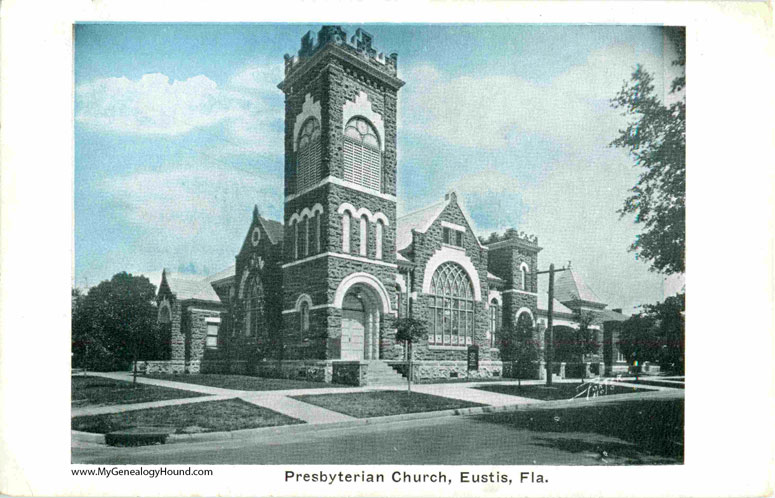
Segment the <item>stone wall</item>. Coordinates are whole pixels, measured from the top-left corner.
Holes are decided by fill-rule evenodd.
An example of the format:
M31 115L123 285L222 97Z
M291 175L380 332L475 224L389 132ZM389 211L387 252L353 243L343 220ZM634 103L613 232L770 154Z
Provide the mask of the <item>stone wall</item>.
M333 369L332 382L334 383L346 385L361 386L366 385L366 380L368 365L367 363L356 361L338 361L333 363Z
M182 374L186 372L186 365L184 361L180 360L170 360L166 361L137 361L137 372L140 374L156 374L160 373L165 374ZM134 370L134 365L130 365L130 372Z
M413 380L420 381L428 381L459 378L465 378L473 380L480 379L498 378L502 377L503 365L500 361L480 361L478 370L468 370L466 361L413 361L412 367L413 375ZM388 362L392 367L406 377L407 365L405 362Z
M198 303L187 306L184 318L186 333L186 356L185 358L187 373L199 373L202 360L205 359L205 354L216 354L214 350L207 350L205 345L207 334L207 318L219 318L220 314L219 310L215 309L205 309L203 303Z
M256 363L256 374L261 377L291 379L330 383L332 382L333 369L332 362L323 360L285 360L281 362L272 360Z

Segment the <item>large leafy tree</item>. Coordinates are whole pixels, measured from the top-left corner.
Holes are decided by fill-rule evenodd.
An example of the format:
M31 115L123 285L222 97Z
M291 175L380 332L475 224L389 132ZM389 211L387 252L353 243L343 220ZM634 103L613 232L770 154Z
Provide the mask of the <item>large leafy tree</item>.
M685 323L685 293L666 298L663 302L645 306L646 311L655 319L657 324L656 333L660 341L660 349L657 360L664 369L678 373L684 373Z
M638 65L631 77L611 102L613 107L620 110L629 120L628 124L610 145L628 150L638 167L642 169L639 179L619 211L622 216L635 214L635 224L643 224L642 230L630 247L641 258L650 262L650 269L664 274L684 273L685 231L685 125L686 109L684 93L686 80L683 74L672 81L668 103L662 101L655 92L653 76ZM667 35L676 48L677 57L673 62L674 66L682 68L685 64L685 33L683 28L665 28Z
M135 276L122 272L90 289L86 295L74 288L72 295L72 341L73 361L76 366L96 370L114 370L127 369L136 353L139 359L162 359L166 345L159 342L160 335L156 320L155 287L146 277Z
M639 313L632 316L623 322L622 324L617 343L619 350L630 365L636 366L635 374L638 373L643 362L657 360L661 346L661 342L657 334L657 323L655 318L651 314L645 313Z
M664 370L682 374L684 370L684 322L685 294L678 294L667 298L662 302L652 305L643 305L643 312L634 315L622 323L622 327L617 344L620 351L631 365L641 365L646 361L657 361Z

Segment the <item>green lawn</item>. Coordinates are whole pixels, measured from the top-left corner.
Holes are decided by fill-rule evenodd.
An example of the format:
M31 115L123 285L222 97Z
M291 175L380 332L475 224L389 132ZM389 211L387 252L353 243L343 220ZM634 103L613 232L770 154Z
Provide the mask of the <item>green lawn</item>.
M73 407L97 406L106 405L137 403L173 399L197 397L203 395L194 392L142 384L133 384L129 382L94 376L71 376L71 403Z
M481 404L415 392L410 393L403 391L372 391L352 393L294 396L295 399L358 418L363 418L395 415L409 413L434 411L481 406Z
M574 453L597 453L609 463L630 464L670 464L683 463L684 425L684 399L658 399L640 400L634 399L600 404L586 404L582 406L553 409L549 408L482 415L478 419L489 423L500 424L537 433L543 433L547 436L540 439L540 445ZM619 442L590 438L590 434L619 439Z
M172 433L190 433L224 431L303 423L304 422L262 407L257 406L239 399L230 399L219 401L211 401L101 415L74 417L70 425L73 430L96 433L105 433L139 427L167 428Z
M501 385L497 384L475 387L477 389L509 395L542 400L556 400L571 399L591 386L590 382L582 385L578 383L554 383L551 388L542 384L522 385L521 387L517 385ZM638 392L653 391L652 389L645 389L612 385L605 386L605 394L622 394Z
M242 375L220 374L152 374L146 376L150 378L159 379L194 384L229 389L247 391L266 391L296 389L304 389L346 387L353 387L343 385L318 382L284 379L266 378Z

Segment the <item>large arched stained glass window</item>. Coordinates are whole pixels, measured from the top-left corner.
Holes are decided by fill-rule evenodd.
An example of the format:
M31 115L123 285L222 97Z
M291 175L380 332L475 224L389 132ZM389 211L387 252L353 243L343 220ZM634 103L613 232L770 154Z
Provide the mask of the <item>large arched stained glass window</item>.
M375 190L381 190L381 160L380 139L375 129L367 119L357 116L349 121L345 127L344 134L344 180Z
M318 121L314 118L309 118L302 126L298 136L297 149L296 190L298 192L313 186L320 180L321 172L321 153L320 126Z
M429 337L429 344L463 346L473 343L473 298L474 294L472 284L466 272L459 264L452 262L445 262L439 266L432 277L430 289L431 333Z

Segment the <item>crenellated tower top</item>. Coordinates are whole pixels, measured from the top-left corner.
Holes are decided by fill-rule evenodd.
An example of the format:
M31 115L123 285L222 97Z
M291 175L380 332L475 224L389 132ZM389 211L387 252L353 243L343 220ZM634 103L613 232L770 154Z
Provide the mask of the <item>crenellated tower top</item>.
M392 53L388 56L372 47L373 36L359 27L349 39L346 32L339 26L324 26L318 31L317 38L312 31L307 32L301 39L301 47L297 55L285 54L285 75L287 76L329 43L336 45L377 69L393 77L397 77L397 53Z

